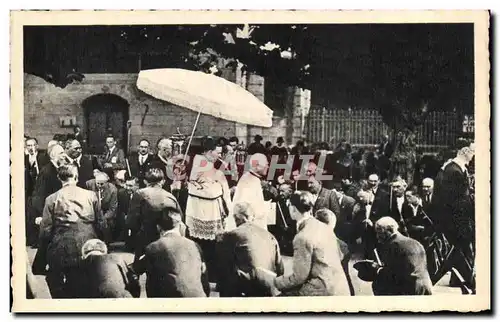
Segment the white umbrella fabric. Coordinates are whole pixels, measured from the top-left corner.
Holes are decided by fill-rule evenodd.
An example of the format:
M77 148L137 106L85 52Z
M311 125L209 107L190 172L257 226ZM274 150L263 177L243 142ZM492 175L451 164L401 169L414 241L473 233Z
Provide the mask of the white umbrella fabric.
M139 74L136 86L144 92L154 97L194 111L200 113L235 122L268 128L272 126L273 111L252 94L236 84L217 76L200 72L181 69L174 69L167 68L161 69L142 70Z

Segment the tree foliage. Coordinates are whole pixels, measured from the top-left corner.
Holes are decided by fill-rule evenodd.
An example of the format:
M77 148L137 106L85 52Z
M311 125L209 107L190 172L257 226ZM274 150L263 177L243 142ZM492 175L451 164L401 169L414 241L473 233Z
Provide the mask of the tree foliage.
M431 110L444 110L473 111L474 101L473 24L325 25L262 24L253 26L243 25L174 25L157 26L33 27L25 32L25 72L39 76L61 88L78 79L91 70L109 71L110 64L114 64L114 70L126 70L140 56L143 68L177 67L219 74L223 68L241 66L244 70L277 80L291 86L311 89L314 97L320 97L319 102L327 107L331 105L360 106L378 109L391 127L412 129L420 123Z

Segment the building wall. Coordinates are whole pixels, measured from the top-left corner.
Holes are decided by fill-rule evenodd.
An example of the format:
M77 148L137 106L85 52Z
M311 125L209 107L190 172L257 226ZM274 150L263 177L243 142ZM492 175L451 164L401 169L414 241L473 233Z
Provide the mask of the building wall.
M116 94L129 102L129 118L132 124L131 129L131 148L135 148L141 138L148 138L153 144L161 135L171 135L176 133L178 127L181 133L190 134L196 118L196 113L192 111L158 100L139 91L136 87L137 74L87 74L83 82L68 85L63 90L35 76L25 74L24 82L24 118L25 134L36 137L39 141L39 145L43 149L56 133L72 133L72 128L60 128L59 117L64 116L75 116L77 124L83 125L81 130L85 131L85 114L81 104L85 99L93 95L103 93ZM201 115L195 135L235 136L235 123L209 116Z
M55 133L72 133L72 128L60 128L59 118L63 116L72 116L76 118L76 123L82 126L84 134L86 130L85 121L85 114L81 103L88 97L102 93L115 94L125 99L129 104L129 118L131 122L131 133L130 146L133 151L141 138L147 138L153 145L163 134L168 136L177 133L177 127L182 134L190 134L196 118L197 113L154 98L139 91L136 86L137 74L87 74L83 82L70 84L64 89L59 88L35 76L25 74L24 81L24 118L25 134L38 138L40 148L44 149ZM253 136L257 134L263 135L264 141L276 142L277 137L283 136L288 144L295 143L302 135L302 115L303 105L308 103L304 98L303 90L290 88L289 93L290 97L289 108L285 116L274 116L272 128L264 128L249 126L219 119L211 116L201 115L195 135L236 136L246 143L253 141ZM227 70L223 72L223 77L244 87L262 101L264 100L264 78L256 75L244 76Z

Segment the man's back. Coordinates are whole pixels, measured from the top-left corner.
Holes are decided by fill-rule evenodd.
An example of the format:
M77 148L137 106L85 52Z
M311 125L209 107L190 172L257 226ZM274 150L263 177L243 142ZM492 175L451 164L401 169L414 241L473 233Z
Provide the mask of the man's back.
M132 296L127 289L130 282L127 275L128 268L124 260L117 255L113 254L106 254L104 255L92 255L85 259L82 266L82 278L85 279L85 287L82 291L83 297L92 298L128 298Z
M93 192L78 187L74 185L64 186L64 187L47 197L42 219L40 227L42 239L50 241L49 246L49 265L54 264L63 266L71 266L80 263L80 252L83 245L87 240L100 237L101 230L104 226L102 214L97 201L97 198Z
M137 244L136 255L142 254L143 247L158 239L159 235L158 234L156 223L164 208L170 207L175 208L179 208L179 207L174 196L160 187L147 187L137 191L133 196L131 201L127 220L131 228L138 229L139 232Z
M284 274L284 268L277 241L271 233L252 223L245 223L233 230L226 233L220 237L217 244L218 272L218 288L221 297L245 296L265 296L270 295L270 290L266 289L257 283L250 282L239 277L238 270L248 272L257 267L265 268L280 275Z
M382 295L423 295L432 294L432 285L427 268L427 263L425 249L418 241L400 234L395 234L390 240L380 247L380 257L384 265L384 267L377 278L373 285L374 291Z
M147 276L146 289L148 297L206 297L202 281L203 267L203 263L200 250L195 242L174 233L167 233L165 236L150 244L146 248L146 268Z
M300 228L294 240L294 245L301 245L306 248L300 254L310 257L309 262L305 261L305 258L296 258L294 253L294 274L302 268L306 271L309 270L306 280L300 287L299 294L304 295L350 295L346 277L343 269L341 263L340 253L338 249L337 239L328 226L314 218L310 218L305 221ZM295 267L296 262L299 266Z

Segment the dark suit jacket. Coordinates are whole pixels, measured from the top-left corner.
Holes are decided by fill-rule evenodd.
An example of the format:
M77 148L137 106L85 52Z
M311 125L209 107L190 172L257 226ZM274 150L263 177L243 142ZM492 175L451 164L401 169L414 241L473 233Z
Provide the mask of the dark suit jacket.
M93 169L94 171L94 166L93 162L90 157L83 155L82 156L80 160L80 165L78 169L79 178L78 181L78 186L84 189L86 189L86 182L94 178Z
M335 228L335 235L343 241L348 242L352 241L354 220L353 211L354 213L354 206L356 203L355 199L345 195L343 195L341 200L340 207L340 211L337 215L337 222Z
M205 267L201 251L198 245L193 241L174 233L167 233L165 236L160 238L147 246L145 250L145 256L133 265L135 271L140 274L144 272L147 274L146 287L147 297L152 298L157 298L206 297L209 293L208 281L205 276Z
M28 155L25 155L25 186L26 198L29 198L33 192L37 177L44 166L50 161L47 156L48 155L38 152L36 157L36 161L38 168L30 164Z
M338 251L337 238L332 232L330 227L314 218L310 218L299 224L298 232L294 239L293 273L289 275L276 277L275 286L286 295L303 296L321 296L342 295L349 296L350 293L345 273L341 265L340 252Z
M466 242L475 240L475 211L473 202L470 195L468 178L456 162L450 162L444 169L439 172L435 181L434 192L432 203L434 218L431 218L445 234L452 244L459 240Z
M40 226L40 234L41 246L39 250L46 247L47 255L47 261L52 270L54 268L77 267L81 261L81 249L83 245L87 240L95 238L102 238L102 233L106 225L95 193L72 185L64 187L47 197Z
M322 208L326 208L334 212L334 214L338 216L340 212L340 206L335 192L331 190L322 187L318 195L318 197L313 207L313 213Z
M129 164L132 176L138 178L140 187L141 188L145 187L144 179L147 172L150 169L153 162L154 155L150 154L148 154L146 159L142 166L139 162L139 157L138 153L133 153L135 154L130 155L128 159L129 160Z
M101 199L101 209L105 217L108 221L116 219L118 204L117 193L117 189L112 183L106 182L103 187ZM98 189L94 178L86 182L86 189L95 192L97 196Z
M251 223L245 223L233 230L225 233L218 238L216 247L217 269L218 277L217 286L221 297L232 297L251 296L271 296L271 292L257 281L249 281L241 279L236 271L240 270L248 273L258 266L272 271L281 276L284 272L284 268L278 244L275 238L267 231Z
M125 188L118 188L117 193L117 199L118 203L117 210L117 218L119 218L124 221L127 216L129 209L130 203L132 196Z
M171 190L170 186L174 180L171 178L172 174L173 173L169 174L167 172L167 164L162 161L158 155L154 155L152 158L150 168L157 168L163 171L164 174L165 182L163 186L163 189L169 192L171 192Z
M391 143L389 142L386 143L388 144L383 143L379 144L378 149L379 154L383 154L385 156L390 158L391 157L394 150L394 149ZM385 148L384 146L385 144Z
M182 213L179 205L175 197L170 193L159 187L145 187L147 188L139 189L133 196L130 205L127 220L127 226L132 230L138 232L136 242L136 256L138 257L142 255L146 246L160 237L157 228L157 221L161 214L164 208L169 207L177 208Z
M116 170L126 169L125 155L123 150L115 146L112 153L108 155L108 149L106 149L106 151L102 158L102 166L104 169L104 164L109 163L111 164L113 169Z
M57 168L50 162L42 168L36 180L32 195L30 209L32 218L41 217L43 212L44 207L46 198L60 189L62 185L57 176Z
M375 295L432 295L432 285L427 268L426 254L423 246L417 241L399 234L395 234L391 239L379 247L379 252L380 258L383 264L383 267L373 282L372 287Z
M373 223L374 223L379 219L386 216L390 216L390 206L389 208L390 202L390 197L389 193L379 187L375 195L372 206L370 218Z
M140 290L140 286L135 279L130 279L129 269L125 261L118 255L110 254L104 255L91 255L82 262L81 269L82 274L81 278L86 282L81 284L85 287L81 290L82 298L129 298L133 297L129 289Z
M389 213L387 214L399 223L399 231L402 233L406 236L408 236L408 233L407 228L405 224L403 214L406 213L410 213L408 212L412 210L408 207L410 207L408 203L405 198L403 203L401 213L399 210L397 206L397 198L393 195L391 208Z
M431 236L434 231L432 224L430 220L424 212L422 206L417 206L416 216L414 214L413 209L408 203L403 207L403 211L402 215L405 222L405 227L407 228L408 236L420 242L424 247L428 245L428 241L426 239Z

